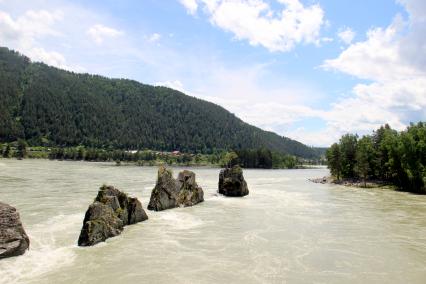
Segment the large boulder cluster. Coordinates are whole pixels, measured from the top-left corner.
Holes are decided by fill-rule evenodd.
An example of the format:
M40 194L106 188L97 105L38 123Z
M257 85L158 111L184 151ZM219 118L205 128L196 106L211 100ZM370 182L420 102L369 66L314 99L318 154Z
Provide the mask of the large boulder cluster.
M133 224L147 220L148 216L144 210L141 203L137 198L131 197L114 187L103 185L99 190L94 202L87 209L78 241L78 246L91 246L110 238L119 235L123 230L124 226ZM204 194L202 189L196 182L195 173L187 170L181 171L175 179L171 170L162 165L158 171L158 175L156 185L152 191L148 209L158 211L179 207L189 207L204 201ZM11 206L0 202L0 259L23 254L29 247L29 239L24 230L17 211ZM244 196L249 194L246 181L244 179L242 169L238 166L221 170L219 176L219 193L229 197Z
M248 189L247 184L243 176L243 172L240 166L237 165L230 168L222 169L220 172L219 177L218 192L226 196L235 197L239 197L244 196L250 194Z
M86 212L78 242L78 246L91 246L104 241L109 238L119 235L122 231L124 226L134 224L149 219L140 202L137 198L129 197L124 193L112 186L103 185L100 189L97 196Z
M19 214L15 208L7 204L0 202L0 259L10 257L16 256L24 254L29 247L30 242L28 237L22 225Z
M202 188L197 185L195 178L195 173L185 170L179 173L178 178L174 180L172 171L164 166L161 166L158 171L158 176L156 184L152 191L150 201L148 207L149 210L159 211L179 207L184 207L191 206L204 201L204 194Z

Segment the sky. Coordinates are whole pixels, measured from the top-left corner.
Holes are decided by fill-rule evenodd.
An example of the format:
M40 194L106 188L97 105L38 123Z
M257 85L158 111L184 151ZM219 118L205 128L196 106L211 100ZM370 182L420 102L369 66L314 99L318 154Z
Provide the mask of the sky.
M65 0L0 0L0 45L17 50L33 60L76 72L86 72L117 78L129 78L148 84L168 86L190 95L219 104L248 123L300 141L310 146L328 146L345 133L367 134L386 123L401 131L411 122L426 120L426 0L377 0L371 1L325 0L120 0L69 1Z

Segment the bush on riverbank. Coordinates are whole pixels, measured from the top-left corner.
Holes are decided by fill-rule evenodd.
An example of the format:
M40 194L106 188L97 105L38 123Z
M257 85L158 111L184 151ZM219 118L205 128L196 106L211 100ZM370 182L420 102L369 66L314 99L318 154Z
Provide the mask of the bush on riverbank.
M329 168L332 175L338 179L358 179L363 181L365 186L369 180L377 180L396 185L399 189L415 193L426 194L426 123L420 122L416 124L412 124L404 131L399 132L392 129L387 125L381 127L371 135L366 135L359 139L357 135L349 134L342 136L339 142L332 145L326 154Z

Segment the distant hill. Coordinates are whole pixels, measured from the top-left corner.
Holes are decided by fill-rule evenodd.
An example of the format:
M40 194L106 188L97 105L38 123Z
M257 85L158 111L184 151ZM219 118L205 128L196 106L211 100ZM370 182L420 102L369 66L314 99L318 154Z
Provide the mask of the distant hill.
M195 98L169 88L146 85L132 80L107 78L95 75L74 73L62 70L40 63L32 63L27 57L0 46L0 141L5 142L23 138L33 145L70 146L79 145L94 147L130 149L179 150L185 152L199 152L208 153L217 150L244 149L265 147L271 150L306 158L318 158L318 151L299 142L255 127L244 122L225 109L215 104Z

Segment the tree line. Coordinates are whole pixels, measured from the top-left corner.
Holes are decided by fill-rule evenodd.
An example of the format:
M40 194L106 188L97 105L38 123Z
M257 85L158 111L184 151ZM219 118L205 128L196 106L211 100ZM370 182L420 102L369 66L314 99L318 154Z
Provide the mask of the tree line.
M136 151L128 151L117 149L110 149L88 148L83 146L71 147L29 147L26 141L20 140L16 142L0 145L0 153L3 158L44 158L54 160L83 161L102 162L117 162L119 165L121 162L134 163L142 165L155 165L161 163L165 163L171 165L212 165L226 167L238 164L244 168L262 168L266 169L279 168L295 168L300 166L300 161L297 157L283 154L277 152L273 152L265 148L230 151L230 152L223 151L210 154L201 154L161 152L148 150Z
M416 124L411 124L406 130L398 132L387 125L382 126L371 135L366 135L360 138L356 135L352 134L347 134L342 136L338 143L334 143L327 151L326 156L329 168L332 175L338 179L358 179L363 181L365 186L368 180L376 180L396 185L399 189L415 193L426 194L426 123L420 122Z
M271 151L265 148L261 148L257 149L251 149L237 150L226 153L221 161L221 167L230 167L234 165L239 165L244 168L281 169L291 169L299 167L301 161L297 157L276 152Z

